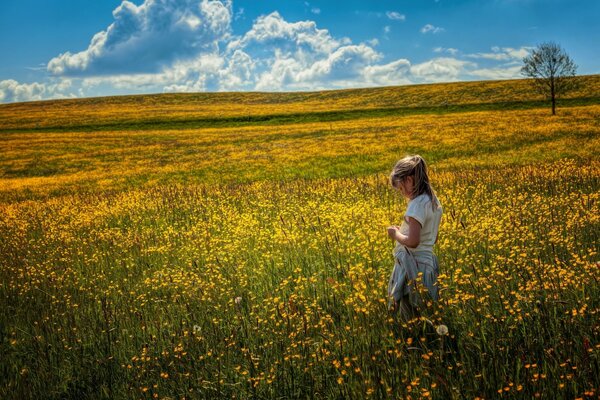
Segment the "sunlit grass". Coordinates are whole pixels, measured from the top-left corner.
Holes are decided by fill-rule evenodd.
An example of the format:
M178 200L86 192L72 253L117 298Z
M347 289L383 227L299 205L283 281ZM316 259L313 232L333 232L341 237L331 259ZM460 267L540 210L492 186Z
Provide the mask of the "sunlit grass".
M7 104L0 104L0 133L11 129L30 130L56 128L62 131L80 128L85 131L112 129L141 130L152 129L153 124L165 130L171 124L175 127L194 127L194 121L202 127L212 124L231 125L306 122L312 122L324 119L352 119L366 115L388 115L389 110L397 110L399 114L418 112L443 113L467 109L473 111L473 107L501 109L540 107L545 98L534 91L527 80L465 82L311 92L271 93L200 93L123 96ZM576 77L580 83L579 88L558 100L559 113L562 104L597 104L600 96L600 74Z
M356 176L387 170L400 155L411 152L422 154L437 170L448 170L466 165L517 164L556 160L566 157L587 159L594 156L600 144L599 105L563 109L559 118L549 118L545 109L514 111L492 111L439 115L420 115L279 126L163 131L77 133L33 133L7 134L0 138L0 198L29 198L32 194L57 193L87 189L126 189L139 186L151 187L157 183L232 183L259 180Z

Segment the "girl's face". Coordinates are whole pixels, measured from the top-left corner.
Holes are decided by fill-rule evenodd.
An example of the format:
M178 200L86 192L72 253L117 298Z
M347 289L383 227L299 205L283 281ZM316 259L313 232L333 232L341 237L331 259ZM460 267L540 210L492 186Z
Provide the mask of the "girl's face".
M412 193L414 192L414 177L412 176L407 176L402 179L396 182L395 186L400 192L403 196L409 199L413 198L412 197Z

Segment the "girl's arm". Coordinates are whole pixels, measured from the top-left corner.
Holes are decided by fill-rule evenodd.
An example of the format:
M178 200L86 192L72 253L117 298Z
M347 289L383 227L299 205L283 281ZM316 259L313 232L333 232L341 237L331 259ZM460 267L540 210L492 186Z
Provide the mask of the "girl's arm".
M419 245L420 241L420 237L421 227L420 223L415 219L411 217L408 217L409 232L408 235L401 234L397 227L392 227L388 228L388 233L391 238L406 246L411 248L415 248Z

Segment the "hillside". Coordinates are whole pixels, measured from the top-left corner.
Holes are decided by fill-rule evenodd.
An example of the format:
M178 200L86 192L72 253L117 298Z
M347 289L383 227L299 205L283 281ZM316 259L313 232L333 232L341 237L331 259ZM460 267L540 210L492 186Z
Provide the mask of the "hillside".
M162 184L232 184L265 180L290 180L301 178L353 177L387 171L399 155L413 152L424 155L437 170L451 170L458 165L496 168L500 165L525 165L534 162L552 162L568 157L583 160L595 159L596 149L600 147L600 75L580 77L585 85L559 104L558 117L551 117L549 107L529 92L525 81L472 82L304 93L210 93L133 96L7 104L0 107L0 200L8 201L82 191L126 190ZM454 99L454 105L441 105L445 99Z
M271 93L199 93L122 96L59 100L6 104L0 104L0 132L40 130L57 130L61 131L78 130L85 131L135 129L179 129L218 126L236 126L256 124L282 124L302 122L318 122L402 114L401 115L503 109L526 109L546 106L543 98L533 91L526 80L465 82L311 92ZM559 102L559 106L594 104L600 103L600 74L577 77L581 84L578 90L570 93Z

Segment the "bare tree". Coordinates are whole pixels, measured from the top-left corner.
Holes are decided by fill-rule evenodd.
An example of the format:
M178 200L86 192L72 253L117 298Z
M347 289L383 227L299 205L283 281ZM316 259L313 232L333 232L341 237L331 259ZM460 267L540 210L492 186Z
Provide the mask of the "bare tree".
M576 84L574 77L576 73L577 66L565 51L558 44L551 42L541 44L530 54L522 59L524 64L521 70L522 75L531 78L534 85L539 92L551 100L552 104L552 115L556 115L556 98L575 88Z

